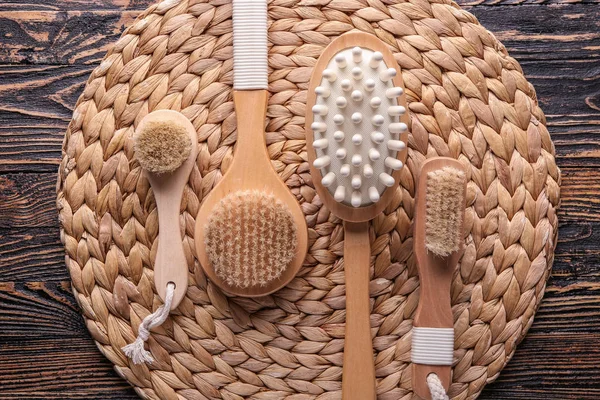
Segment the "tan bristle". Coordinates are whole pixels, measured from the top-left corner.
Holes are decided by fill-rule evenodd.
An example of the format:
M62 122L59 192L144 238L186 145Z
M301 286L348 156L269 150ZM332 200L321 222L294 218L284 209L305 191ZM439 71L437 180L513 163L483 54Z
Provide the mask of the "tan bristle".
M425 245L428 250L441 257L445 257L454 252L459 250L462 220L464 216L464 184L466 177L464 172L458 169L450 167L446 167L441 169L429 172L427 176L425 232Z
M134 150L141 166L149 172L160 174L165 173L172 172L182 165L189 155L192 147L191 140L187 132L185 127L172 121L153 121L147 123L141 131L135 133L134 140Z
M261 286L279 278L294 256L297 244L297 232L292 215L287 206L273 195L255 191L240 191L230 194L221 200L214 210L206 225L205 238L206 252L217 276L233 287L247 288Z

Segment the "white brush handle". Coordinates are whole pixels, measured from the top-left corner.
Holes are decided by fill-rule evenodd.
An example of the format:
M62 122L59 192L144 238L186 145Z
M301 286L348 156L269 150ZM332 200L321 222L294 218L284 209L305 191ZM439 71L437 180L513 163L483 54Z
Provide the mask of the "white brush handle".
M233 0L233 30L234 52L234 90L248 90L267 89L268 85L267 72L268 67L267 54L267 0Z

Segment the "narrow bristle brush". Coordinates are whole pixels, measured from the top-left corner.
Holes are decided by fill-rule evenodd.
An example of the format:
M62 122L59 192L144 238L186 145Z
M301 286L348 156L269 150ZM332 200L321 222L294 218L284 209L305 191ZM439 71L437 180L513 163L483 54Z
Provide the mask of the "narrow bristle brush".
M435 374L446 391L451 383L451 368L453 361L454 339L454 328L450 294L452 278L463 249L463 232L467 178L464 166L458 160L444 157L437 157L427 160L422 166L417 186L414 232L414 252L417 262L420 284L420 297L413 324L411 357L413 365L412 376L413 391L422 399L432 399L428 383L429 374Z
M376 383L373 350L370 327L370 262L369 221L377 216L391 201L399 182L400 172L407 153L406 149L408 116L400 69L388 47L375 36L361 32L350 32L332 41L320 56L313 70L308 93L306 122L308 155L313 183L324 205L335 215L344 221L344 263L346 282L346 319L342 385L342 399L373 400L376 396Z

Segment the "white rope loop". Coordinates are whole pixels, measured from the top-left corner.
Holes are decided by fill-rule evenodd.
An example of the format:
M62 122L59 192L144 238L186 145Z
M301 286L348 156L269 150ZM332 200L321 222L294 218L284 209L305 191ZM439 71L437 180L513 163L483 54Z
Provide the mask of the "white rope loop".
M138 336L134 342L123 347L122 350L126 356L132 360L134 364L149 363L153 362L154 360L150 352L144 349L144 344L148 339L152 328L162 325L169 315L175 291L175 284L171 282L167 284L165 300L164 304L161 306L153 313L144 318L138 330Z
M449 398L445 391L442 383L438 376L434 373L430 373L427 378L427 384L430 391L432 400L449 400Z

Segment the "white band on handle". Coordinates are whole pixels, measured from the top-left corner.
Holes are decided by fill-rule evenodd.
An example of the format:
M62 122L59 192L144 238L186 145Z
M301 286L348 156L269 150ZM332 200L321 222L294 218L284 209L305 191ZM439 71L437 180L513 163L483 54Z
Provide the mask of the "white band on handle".
M267 0L233 0L233 25L234 59L234 90L245 90L268 89L268 80L267 75L268 69L267 48Z
M454 328L441 328L413 327L411 357L411 363L427 365L453 365L454 336Z

